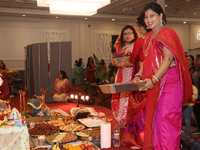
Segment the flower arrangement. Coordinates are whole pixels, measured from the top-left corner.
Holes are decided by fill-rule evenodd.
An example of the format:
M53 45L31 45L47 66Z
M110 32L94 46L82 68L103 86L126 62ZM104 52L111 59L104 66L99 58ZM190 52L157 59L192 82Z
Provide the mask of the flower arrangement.
M45 103L42 107L41 112L40 110L37 114L37 116L43 117L47 116L51 116L52 112L52 111Z

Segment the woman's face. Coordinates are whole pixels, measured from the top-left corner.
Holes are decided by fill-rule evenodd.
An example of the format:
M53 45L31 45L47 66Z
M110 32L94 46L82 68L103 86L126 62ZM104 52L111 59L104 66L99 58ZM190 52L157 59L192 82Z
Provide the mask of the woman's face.
M3 63L4 62L0 61L0 68L3 68Z
M186 57L187 63L189 67L192 66L193 61L192 60L190 56L188 56Z
M156 29L156 30L160 28L161 22L162 21L160 21L163 15L162 14L162 13L159 15L154 11L150 9L146 11L145 14L144 21L147 26L148 27L153 30Z
M128 28L129 29L124 30L123 34L123 38L125 42L125 43L129 43L134 39L134 35L132 30Z
M93 63L93 59L94 58L90 57L89 62L92 63Z
M58 73L58 78L61 79L62 79L63 75L62 76L61 72Z

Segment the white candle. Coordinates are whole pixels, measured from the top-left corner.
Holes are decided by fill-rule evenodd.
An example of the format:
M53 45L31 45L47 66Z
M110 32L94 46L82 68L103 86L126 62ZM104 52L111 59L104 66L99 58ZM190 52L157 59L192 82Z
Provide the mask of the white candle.
M45 139L45 135L42 135L38 137L38 145L44 145Z

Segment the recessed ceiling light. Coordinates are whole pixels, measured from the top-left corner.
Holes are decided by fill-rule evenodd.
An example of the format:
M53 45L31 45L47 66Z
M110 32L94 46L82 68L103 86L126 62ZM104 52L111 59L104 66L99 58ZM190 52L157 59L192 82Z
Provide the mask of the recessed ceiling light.
M186 22L183 22L183 24L186 24Z
M22 15L24 17L27 15Z
M166 8L168 5L165 5Z
M57 18L59 17L54 17Z
M84 18L86 20L89 18Z
M112 19L112 21L115 21L115 19Z
M196 15L196 13L193 14Z

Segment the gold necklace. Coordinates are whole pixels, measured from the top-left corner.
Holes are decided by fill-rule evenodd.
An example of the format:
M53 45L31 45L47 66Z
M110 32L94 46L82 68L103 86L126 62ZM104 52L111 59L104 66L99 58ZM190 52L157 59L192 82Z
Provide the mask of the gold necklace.
M161 29L165 27L163 26L159 28L156 32L154 36L153 37L153 32L152 34L149 42L145 52L145 56L147 56L147 53L152 43L152 39L156 36Z

